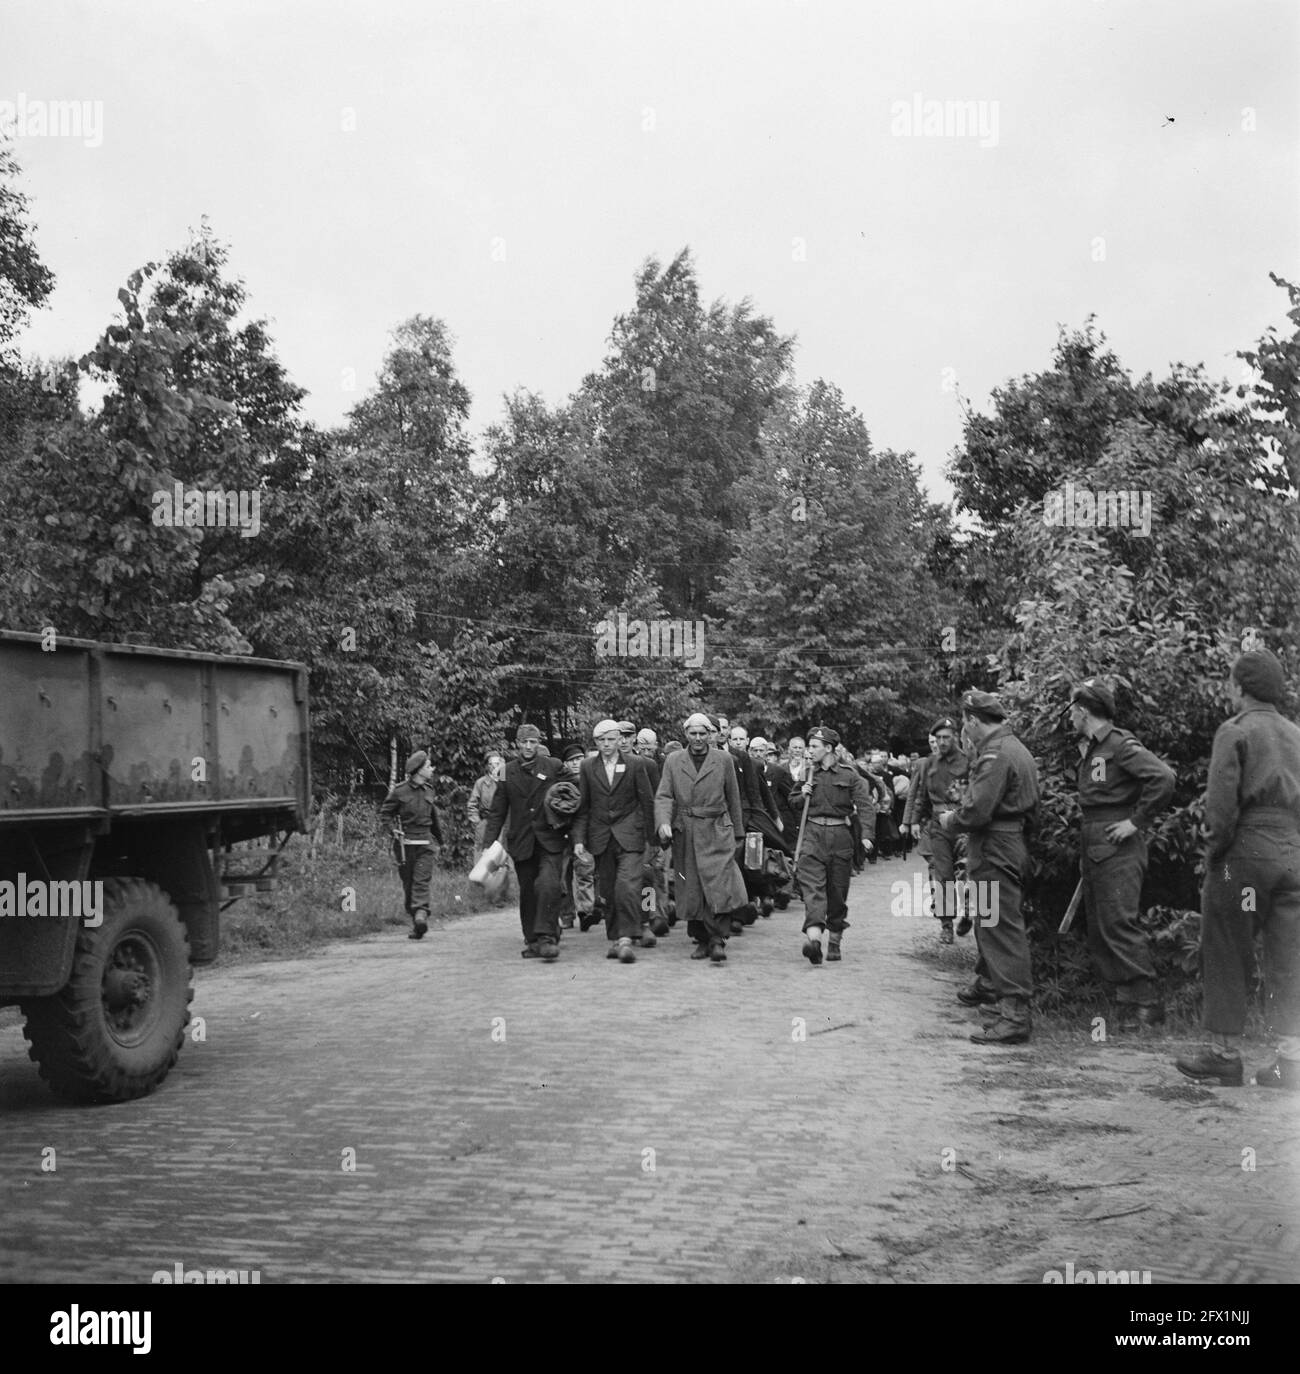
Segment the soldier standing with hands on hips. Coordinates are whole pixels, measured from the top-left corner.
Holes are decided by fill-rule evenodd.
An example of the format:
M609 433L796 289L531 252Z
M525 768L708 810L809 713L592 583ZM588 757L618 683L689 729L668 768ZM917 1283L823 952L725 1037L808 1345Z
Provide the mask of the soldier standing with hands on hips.
M1089 951L1099 977L1116 988L1120 1031L1163 1022L1164 1011L1147 939L1139 924L1139 902L1148 860L1143 832L1172 799L1175 773L1127 731L1114 726L1115 702L1108 685L1091 677L1073 691L1069 713L1070 725L1083 738L1077 772L1078 795L1082 812L1081 869Z
M381 818L390 824L393 832L394 853L403 885L405 908L413 923L413 929L407 938L419 941L427 933L430 905L430 886L433 868L432 843L443 844L439 822L434 808L431 784L433 770L426 751L416 751L406 762L406 780L392 788L380 809Z
M816 967L825 958L830 962L840 962L842 934L847 927L847 899L854 857L851 821L855 810L863 817L874 817L872 795L856 767L836 761L835 749L841 741L836 731L820 726L808 735L807 754L812 772L796 794L808 798L806 825L796 871L805 906L803 955ZM824 930L830 933L825 947L822 940Z

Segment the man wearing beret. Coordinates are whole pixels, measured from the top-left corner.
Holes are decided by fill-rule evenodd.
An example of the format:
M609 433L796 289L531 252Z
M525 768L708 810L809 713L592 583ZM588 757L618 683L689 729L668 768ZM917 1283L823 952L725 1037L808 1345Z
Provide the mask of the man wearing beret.
M522 957L555 960L558 956L559 928L558 923L565 836L554 828L544 810L544 800L551 783L563 773L560 760L539 755L540 730L525 722L516 732L517 757L507 764L505 776L494 797L484 835L485 846L491 846L506 827L504 845L513 862L520 889L520 921L525 945Z
M397 860L403 888L405 908L413 923L413 929L408 938L418 940L427 933L433 865L432 843L443 844L438 818L434 808L431 784L433 769L425 751L416 751L406 762L406 780L392 788L380 809L380 817L392 826L394 837L394 855Z
M811 773L798 791L809 798L806 827L796 871L805 906L803 955L816 967L825 958L830 962L840 962L843 930L847 929L847 899L854 858L851 824L855 813L868 818L874 815L872 793L855 766L838 761L835 751L841 740L836 731L820 726L809 734L806 747Z
M940 941L948 945L954 942L954 921L957 916L956 859L960 836L943 828L942 819L960 804L970 772L970 759L958 746L958 725L950 717L942 717L931 726L930 735L934 742L932 756L910 789L904 818L910 825L913 836L928 839L928 854L933 880L937 887L934 915L941 922ZM962 933L969 931L969 918L963 913Z
M1202 891L1201 961L1204 992L1202 1023L1212 1043L1176 1060L1177 1068L1188 1077L1222 1085L1240 1085L1244 1079L1240 1049L1254 964L1253 947L1256 927L1263 930L1263 969L1268 1027L1279 1037L1277 1064L1254 1075L1256 1085L1300 1091L1300 728L1278 712L1286 697L1283 667L1272 653L1260 648L1240 655L1233 664L1227 690L1235 714L1219 727L1214 739L1205 796L1206 874Z
M1028 938L1021 909L1022 887L1029 860L1023 827L1035 817L1040 793L1035 761L1005 722L1005 711L996 695L970 690L962 700L963 727L976 755L971 767L964 801L939 822L944 830L968 833L968 879L989 895L978 903L982 912L975 929L979 953L974 984L957 995L964 1004L990 1006L985 1028L969 1037L976 1044L1017 1044L1029 1040L1031 1028L1032 973Z
M1083 737L1076 777L1081 811L1081 870L1089 952L1098 976L1115 987L1122 1031L1160 1023L1164 1017L1157 979L1146 937L1139 924L1139 901L1148 861L1144 832L1171 801L1175 784L1174 772L1126 730L1114 726L1115 702L1110 688L1095 676L1080 684L1072 694L1068 717L1073 730Z
M646 763L630 751L622 751L620 723L607 719L597 724L593 733L599 752L596 758L584 760L579 773L581 801L572 834L575 858L584 859L588 853L595 859L597 880L607 912L608 957L628 964L636 961L633 943L639 939L643 947L651 947L658 942L647 924L643 930L641 897L645 852L653 833L654 796Z

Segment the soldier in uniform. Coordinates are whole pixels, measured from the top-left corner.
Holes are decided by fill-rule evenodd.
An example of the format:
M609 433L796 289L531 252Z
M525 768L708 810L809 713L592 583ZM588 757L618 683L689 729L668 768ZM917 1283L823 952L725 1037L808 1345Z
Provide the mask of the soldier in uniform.
M1131 733L1114 725L1115 700L1106 683L1091 677L1073 691L1069 713L1071 727L1083 737L1077 773L1078 792L1082 812L1081 867L1089 952L1098 976L1115 987L1122 1031L1160 1023L1165 1018L1155 970L1145 935L1139 926L1139 901L1147 863L1147 846L1142 833L1169 804L1176 778L1171 768L1144 747Z
M1241 654L1233 664L1227 689L1235 714L1219 727L1214 738L1205 802L1207 868L1202 891L1201 967L1204 986L1203 1023L1212 1043L1176 1060L1176 1067L1189 1078L1235 1086L1244 1081L1240 1047L1254 962L1253 950L1255 927L1263 929L1263 967L1268 1025L1278 1037L1278 1061L1255 1075L1256 1085L1300 1091L1300 729L1277 711L1286 698L1283 667L1272 653L1260 648Z
M946 944L954 943L954 921L957 917L956 856L960 836L943 828L942 819L960 804L962 791L970 774L970 760L957 745L958 725L946 717L935 722L930 733L935 742L933 754L914 783L915 799L909 798L905 818L910 815L911 834L920 839L923 833L928 840L930 866L935 889L934 916L941 922L940 941ZM969 919L963 914L963 935L969 930Z
M989 913L975 925L979 957L974 985L957 995L965 1005L991 1004L988 1023L970 1038L976 1044L1017 1044L1029 1040L1031 1025L1032 974L1028 937L1021 909L1022 887L1028 864L1028 850L1023 828L1035 818L1040 793L1036 765L1031 755L1005 723L1005 711L996 695L970 690L962 700L963 727L976 752L962 805L942 817L942 829L968 833L968 879L990 895L980 905Z
M425 751L416 751L406 762L406 780L392 788L380 809L381 818L394 828L394 855L397 860L403 888L405 907L414 924L408 939L419 940L427 933L430 904L430 885L433 869L432 843L443 843L438 817L434 808L431 781L434 772Z
M847 927L847 898L854 858L851 822L855 809L860 816L871 817L873 802L870 790L855 766L837 761L835 750L841 740L836 731L820 726L807 736L807 754L811 769L808 779L800 786L799 795L809 797L807 824L796 872L805 905L803 955L817 966L825 956L828 961L840 961L842 934ZM829 937L824 947L822 936L828 929Z

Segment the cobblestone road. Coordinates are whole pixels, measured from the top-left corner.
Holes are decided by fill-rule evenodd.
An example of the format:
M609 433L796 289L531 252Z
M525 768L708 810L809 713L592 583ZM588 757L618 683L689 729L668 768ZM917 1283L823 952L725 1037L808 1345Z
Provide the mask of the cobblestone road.
M416 945L397 932L332 946L313 958L199 972L193 1013L206 1019L206 1042L188 1044L164 1088L143 1102L93 1109L61 1106L38 1079L16 1026L0 1028L0 1279L140 1281L173 1266L259 1270L262 1283L316 1281L1041 1281L1047 1269L1150 1270L1152 1281L1262 1282L1300 1279L1300 1116L1298 1099L1254 1089L1208 1091L1180 1079L1161 1038L1092 1044L1087 1032L1007 1050L969 1044L977 1019L952 996L968 975L971 942L939 952L932 920L890 914L890 883L910 881L910 864L895 860L854 879L845 963L815 969L799 956L798 904L733 941L726 966L691 961L681 927L631 967L607 961L602 931L568 935L556 965L520 960L516 915L502 911L447 924ZM53 1148L56 1171L42 1172L42 1150Z

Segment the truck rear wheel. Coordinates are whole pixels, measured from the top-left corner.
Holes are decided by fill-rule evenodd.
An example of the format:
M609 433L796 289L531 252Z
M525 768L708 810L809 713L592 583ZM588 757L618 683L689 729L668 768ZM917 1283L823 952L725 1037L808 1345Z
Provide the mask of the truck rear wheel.
M71 975L61 993L23 1003L30 1054L54 1092L80 1102L119 1102L145 1095L161 1083L177 1060L188 1021L191 995L188 937L175 906L159 887L140 878L105 879L102 923L94 928L83 926L78 933Z

